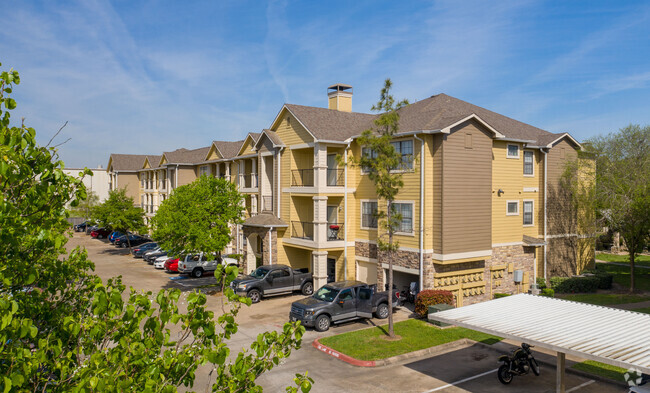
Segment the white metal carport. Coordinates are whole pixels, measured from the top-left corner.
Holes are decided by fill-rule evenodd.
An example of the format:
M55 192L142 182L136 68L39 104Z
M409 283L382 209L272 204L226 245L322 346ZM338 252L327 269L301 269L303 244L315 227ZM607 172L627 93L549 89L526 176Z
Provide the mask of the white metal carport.
M526 294L519 294L446 311L429 314L429 319L464 327L479 331L549 349L557 352L557 392L564 392L565 355L571 355L629 369L635 369L645 373L650 373L650 315L583 303Z

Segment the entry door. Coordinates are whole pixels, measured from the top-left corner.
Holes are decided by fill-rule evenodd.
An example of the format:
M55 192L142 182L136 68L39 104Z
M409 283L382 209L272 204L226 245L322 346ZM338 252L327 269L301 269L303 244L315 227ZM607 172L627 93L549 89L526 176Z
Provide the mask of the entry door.
M338 172L337 170L336 154L329 154L327 157L327 186L340 186L337 183Z
M335 281L336 269L336 260L332 258L328 258L327 261L327 281L328 283L333 282Z

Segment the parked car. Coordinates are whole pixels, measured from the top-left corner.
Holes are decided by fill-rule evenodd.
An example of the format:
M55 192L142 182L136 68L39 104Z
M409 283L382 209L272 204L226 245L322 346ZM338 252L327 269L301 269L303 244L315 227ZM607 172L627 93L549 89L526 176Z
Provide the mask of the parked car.
M155 249L144 254L143 259L149 264L153 264L156 258L164 256L168 255L167 254L167 250L163 250L159 247Z
M369 285L360 281L343 281L326 284L310 297L292 303L289 317L291 321L301 321L302 326L313 327L318 331L327 331L332 323L339 323L364 318L372 318L374 313L380 319L388 318L388 291L382 292L376 292L376 285ZM399 291L393 288L392 293L393 306L397 308L400 304Z
M128 242L127 239L127 234L117 238L114 243L115 246L125 248L131 246L131 247L139 245L150 241L150 240L141 236L132 234L128 236Z
M124 235L123 233L116 231L114 231L109 235L108 240L112 243L119 237Z
M153 264L155 269L164 269L164 265L167 260L170 259L174 259L164 255L166 256L161 256L155 259Z
M235 292L241 296L247 296L255 303L259 302L263 296L270 296L290 293L300 290L302 294L308 296L313 294L313 281L312 274L305 269L294 269L285 265L265 265L258 268L249 275L236 279L231 282L231 286Z
M86 227L88 224L85 220L83 223L77 224L73 226L73 230L76 232L81 232L85 231Z
M237 260L212 254L204 253L195 253L186 255L178 267L178 272L182 274L189 274L197 279L207 272L214 272L219 264L226 266L237 265Z
M91 237L99 239L101 239L105 238L110 235L111 231L111 230L104 228L100 228L96 230L95 230L90 233Z
M159 245L155 242L147 242L149 243L144 243L138 246L132 250L132 251L134 258L143 258L144 254L149 251L156 249Z
M99 226L97 225L91 225L93 226L86 225L85 231L86 229L86 234L89 234L98 229L99 229Z
M171 273L173 272L177 273L179 272L178 268L179 264L179 258L170 258L166 260L164 264L164 268L167 273Z

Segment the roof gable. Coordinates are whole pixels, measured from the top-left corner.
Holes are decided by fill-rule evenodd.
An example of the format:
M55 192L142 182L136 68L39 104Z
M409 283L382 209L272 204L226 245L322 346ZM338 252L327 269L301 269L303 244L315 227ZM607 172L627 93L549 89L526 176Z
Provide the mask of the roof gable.
M219 152L218 148L215 144L214 142L213 142L207 155L205 158L206 161L222 159L223 155Z
M242 143L238 152L236 156L246 155L255 153L254 148L257 141L260 137L262 133L254 133L250 132L247 136Z
M257 150L263 145L265 141L270 141L272 147L274 148L278 147L282 147L286 146L282 142L277 133L268 129L264 129L261 134L254 146L254 149Z
M124 154L111 154L109 161L109 163L107 167L109 171L135 171L141 169L147 156L146 155Z

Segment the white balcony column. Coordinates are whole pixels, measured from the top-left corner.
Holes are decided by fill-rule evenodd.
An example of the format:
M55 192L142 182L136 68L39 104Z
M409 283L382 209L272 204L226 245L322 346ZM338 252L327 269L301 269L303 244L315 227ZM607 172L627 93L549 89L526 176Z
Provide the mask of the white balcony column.
M221 163L217 163L216 166L216 171L215 175L218 179L221 175Z
M258 173L257 160L256 158L251 158L252 162L251 181L251 187L253 188L257 188L258 186L258 181L257 177Z
M314 187L318 188L327 186L327 146L321 143L315 143L314 148Z
M327 251L312 251L312 273L314 284L314 290L316 290L327 284Z
M325 244L327 241L327 196L313 196L313 233L315 242L321 244Z
M258 207L258 195L256 194L252 194L251 197L251 215L255 215L259 212Z
M228 163L225 163L225 179L229 181L230 181L231 176L230 169L230 163L226 162Z

